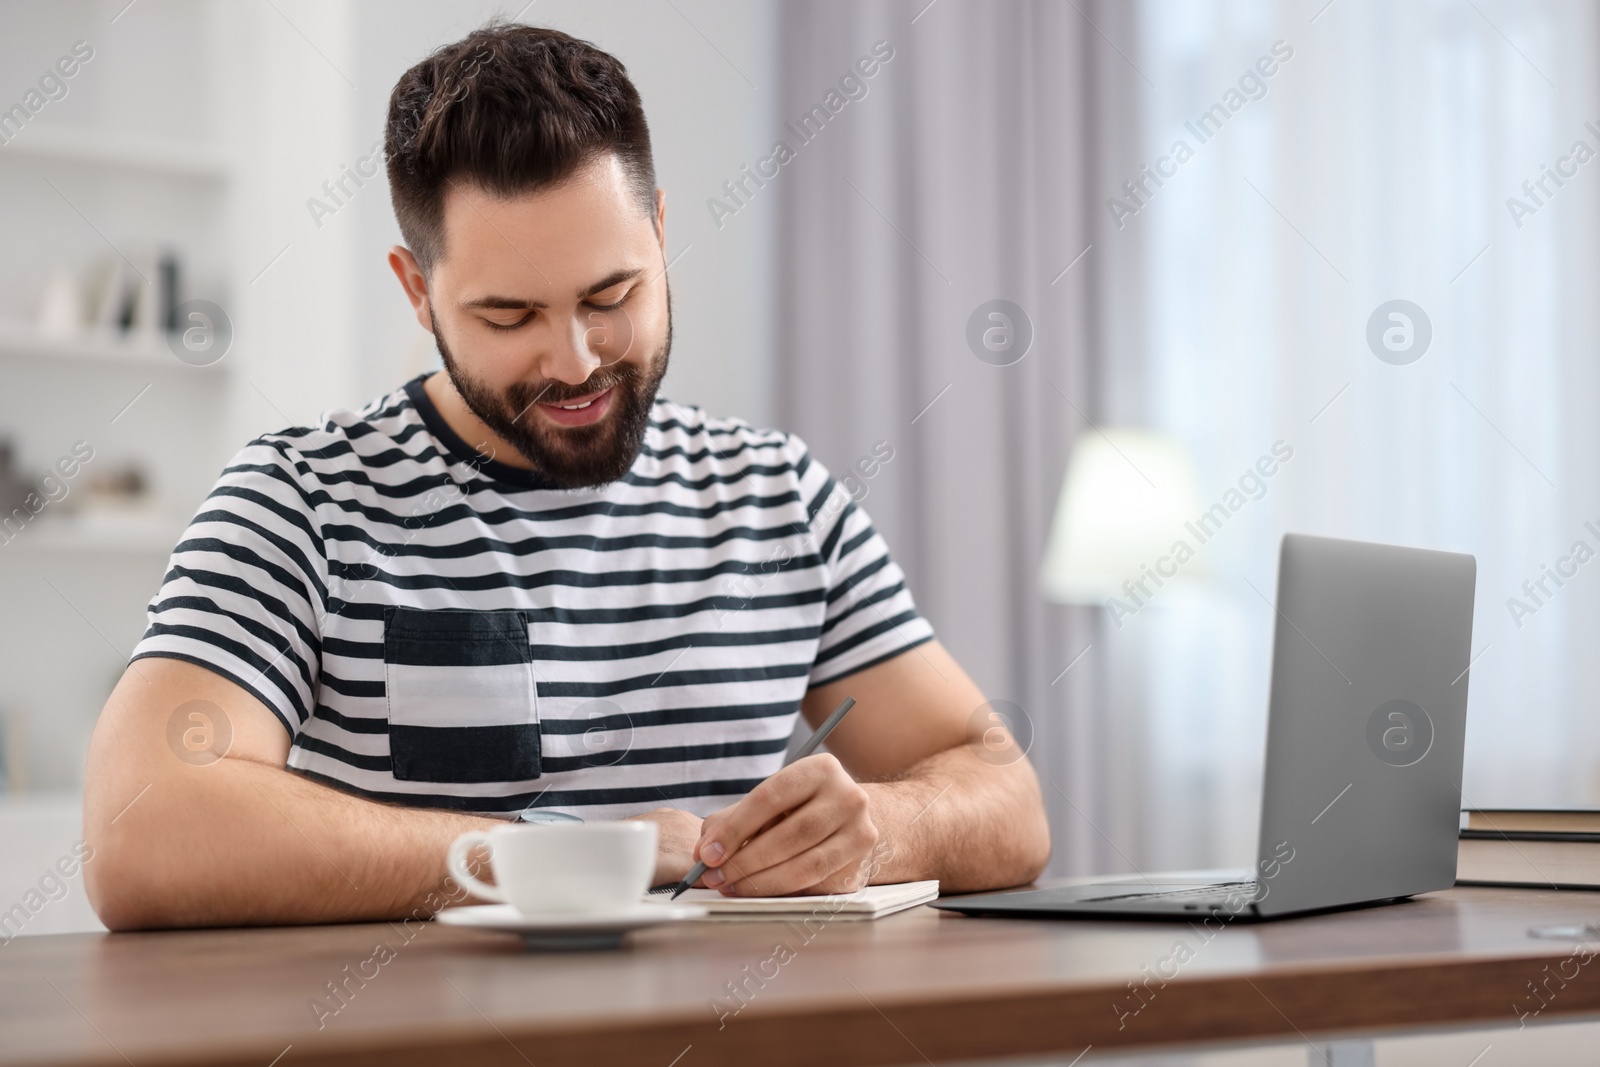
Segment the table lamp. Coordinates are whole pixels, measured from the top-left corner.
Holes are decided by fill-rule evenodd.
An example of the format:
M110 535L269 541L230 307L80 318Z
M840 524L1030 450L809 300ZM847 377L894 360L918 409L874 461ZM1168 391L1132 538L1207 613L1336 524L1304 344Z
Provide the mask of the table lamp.
M1173 581L1189 581L1204 575L1204 558L1183 525L1201 513L1193 464L1185 445L1163 434L1134 429L1087 430L1075 443L1043 560L1041 583L1048 598L1067 604L1105 604L1112 598L1131 599L1127 583L1143 582L1144 595L1134 594L1138 605L1156 590ZM1188 544L1188 552L1174 552L1179 541Z

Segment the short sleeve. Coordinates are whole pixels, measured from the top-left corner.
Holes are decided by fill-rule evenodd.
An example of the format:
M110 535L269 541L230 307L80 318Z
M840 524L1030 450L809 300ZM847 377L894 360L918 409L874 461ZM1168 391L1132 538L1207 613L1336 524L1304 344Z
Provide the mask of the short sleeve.
M851 494L809 452L797 437L789 440L801 452L795 464L801 483L801 497L806 501L811 531L825 577L826 611L809 683L813 688L883 662L933 639L933 627L917 610L901 570L891 557L886 543Z
M263 437L244 447L226 467L174 550L160 588L148 607L148 628L130 658L173 657L208 668L248 690L274 712L293 737L313 710L320 659L321 623L327 600L327 561L313 499L299 480L305 462L283 441Z

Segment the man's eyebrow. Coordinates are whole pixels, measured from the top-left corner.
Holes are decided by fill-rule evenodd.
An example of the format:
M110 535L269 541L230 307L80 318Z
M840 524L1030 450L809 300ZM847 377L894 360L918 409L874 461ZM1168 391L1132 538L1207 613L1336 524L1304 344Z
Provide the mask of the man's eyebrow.
M520 298L491 295L464 302L459 306L468 310L536 310L548 307L546 302ZM619 269L590 286L579 294L579 299L584 299L638 276L643 273L643 268Z
M596 294L637 276L643 273L643 268L635 268L631 269L619 269L591 286L580 294L580 299L585 299Z
M474 300L463 302L460 306L465 309L520 310L534 310L549 306L541 301L531 301L514 297L486 296Z

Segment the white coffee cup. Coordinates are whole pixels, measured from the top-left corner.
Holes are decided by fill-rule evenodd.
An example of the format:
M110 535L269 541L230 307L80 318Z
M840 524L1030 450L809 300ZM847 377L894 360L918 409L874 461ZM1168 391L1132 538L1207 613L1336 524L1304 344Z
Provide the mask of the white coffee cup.
M572 824L515 824L462 834L453 841L446 856L449 874L473 893L485 899L509 904L524 914L594 914L626 912L640 905L655 869L658 838L658 825L647 820ZM488 849L496 885L485 884L466 868L471 848L480 843Z

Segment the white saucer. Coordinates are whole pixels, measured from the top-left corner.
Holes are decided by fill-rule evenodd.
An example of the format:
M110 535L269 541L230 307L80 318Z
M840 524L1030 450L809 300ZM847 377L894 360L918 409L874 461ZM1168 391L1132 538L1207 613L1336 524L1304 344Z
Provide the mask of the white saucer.
M705 906L656 903L641 903L621 911L598 914L557 914L527 915L507 903L448 908L436 913L436 921L449 925L516 933L522 936L526 948L546 950L580 950L617 947L626 933L640 928L701 917L709 912Z

